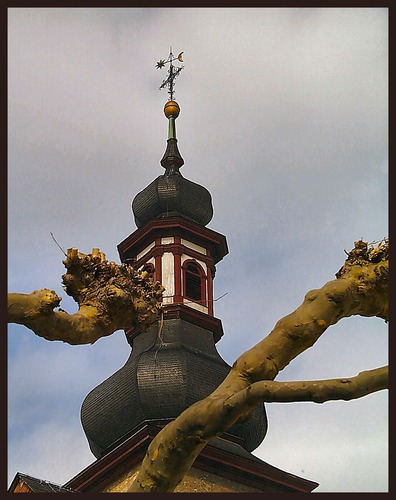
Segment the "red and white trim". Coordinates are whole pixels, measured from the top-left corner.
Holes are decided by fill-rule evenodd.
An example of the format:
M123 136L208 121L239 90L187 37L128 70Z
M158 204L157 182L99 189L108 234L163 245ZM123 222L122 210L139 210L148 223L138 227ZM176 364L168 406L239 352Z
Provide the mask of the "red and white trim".
M118 245L121 261L129 263L139 270L150 264L154 267L154 279L160 282L165 288L163 301L164 305L180 304L185 307L191 308L208 315L213 316L213 281L215 273L215 264L221 260L228 252L225 236L180 217L171 217L163 219L153 219L133 233L128 238Z

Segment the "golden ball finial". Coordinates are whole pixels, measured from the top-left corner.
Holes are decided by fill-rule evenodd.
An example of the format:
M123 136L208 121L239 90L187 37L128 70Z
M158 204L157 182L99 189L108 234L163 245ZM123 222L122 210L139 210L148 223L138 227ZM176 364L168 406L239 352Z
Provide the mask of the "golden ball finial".
M176 119L179 115L180 111L180 107L176 101L171 100L166 103L164 107L164 112L165 116L169 119L171 117L175 118Z

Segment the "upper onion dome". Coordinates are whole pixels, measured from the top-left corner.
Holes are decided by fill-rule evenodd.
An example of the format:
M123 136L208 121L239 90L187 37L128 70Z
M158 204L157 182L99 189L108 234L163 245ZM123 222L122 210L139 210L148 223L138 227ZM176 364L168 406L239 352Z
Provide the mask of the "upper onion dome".
M157 178L139 193L135 197L132 202L132 209L135 219L135 223L139 227L151 219L179 215L206 227L213 216L213 210L211 196L208 190L202 186L184 178L178 170L185 163L178 150L175 121L181 111L177 101L169 100L164 107L164 112L169 122L169 130L166 150L160 163L165 169L165 173Z

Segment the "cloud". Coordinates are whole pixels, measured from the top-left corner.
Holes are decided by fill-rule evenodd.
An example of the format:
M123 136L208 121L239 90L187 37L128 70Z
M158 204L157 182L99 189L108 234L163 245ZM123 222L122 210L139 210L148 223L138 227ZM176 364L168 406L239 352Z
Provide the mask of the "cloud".
M9 474L8 480L9 484L17 471L57 484L63 484L76 475L84 468L95 460L87 446L80 446L84 439L82 429L78 429L74 423L57 415L57 419L46 419L30 430L29 434L22 434L15 437L12 442L13 446L8 458Z
M307 403L266 405L269 421L269 429L267 437L254 454L268 462L291 473L317 481L320 485L315 492L387 492L388 456L388 436L387 419L379 408L387 408L387 394L382 392L359 400L347 402L331 402L318 405ZM351 418L355 425L347 425Z
M388 234L388 48L388 9L340 8L183 8L171 9L12 8L8 10L8 109L8 283L10 291L27 293L39 288L51 288L64 297L62 307L72 313L77 307L62 291L63 255L51 237L51 231L63 249L74 246L85 252L99 246L110 260L119 261L116 245L135 230L130 204L134 196L164 171L159 163L166 146L167 122L161 110L168 96L158 88L166 73L154 67L157 60L167 55L171 44L175 52L184 51L185 68L176 84L176 97L182 110L177 122L179 147L185 162L182 175L207 187L213 196L214 216L208 227L227 236L229 253L216 267L215 296L229 293L215 304L215 315L222 320L225 333L217 348L228 364L270 331L278 319L298 307L306 292L332 279L356 239L377 240ZM11 480L17 470L59 483L70 478L79 469L50 465L56 439L72 438L58 449L87 458L88 447L79 422L79 407L88 391L123 365L129 352L122 331L91 346L73 347L36 338L26 329L12 324L9 329L9 464ZM289 462L295 473L323 482L322 491L345 489L359 491L359 475L374 492L386 489L386 403L375 394L348 408L344 416L325 404L320 412L309 405L287 406L280 412L271 406L269 433L262 446L267 461L287 470ZM327 332L314 347L293 362L279 377L291 380L349 375L387 363L386 324L366 318L344 321ZM354 433L354 422L361 417L366 428L374 406L378 425L370 440ZM354 472L346 477L341 470L351 462L353 454ZM330 420L337 434L320 434ZM301 413L298 432L294 432L293 414ZM33 448L23 456L22 436ZM38 460L41 445L45 447L45 461Z

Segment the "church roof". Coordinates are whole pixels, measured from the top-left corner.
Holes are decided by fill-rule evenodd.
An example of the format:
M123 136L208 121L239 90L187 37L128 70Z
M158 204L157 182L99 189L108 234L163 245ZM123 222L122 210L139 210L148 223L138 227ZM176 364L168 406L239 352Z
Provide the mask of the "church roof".
M309 493L317 487L318 483L303 478L277 468L267 463L243 449L240 445L222 437L216 437L209 441L197 458L193 467L199 470L210 472L218 476L227 478L238 483L254 487L263 492L282 493ZM151 423L147 423L146 425L109 453L91 464L66 484L81 493L94 493L103 491L108 485L116 479L140 464L146 452L148 445L161 428Z
M169 422L194 403L209 395L224 379L231 368L220 356L216 350L212 332L180 318L167 318L163 323L161 334L162 344L158 339L159 324L149 327L146 332L134 338L132 351L127 363L88 394L81 407L81 421L92 452L98 458L104 456L148 422ZM267 433L267 420L264 405L260 405L254 409L248 422L237 424L227 432L246 449L251 451L259 446Z

